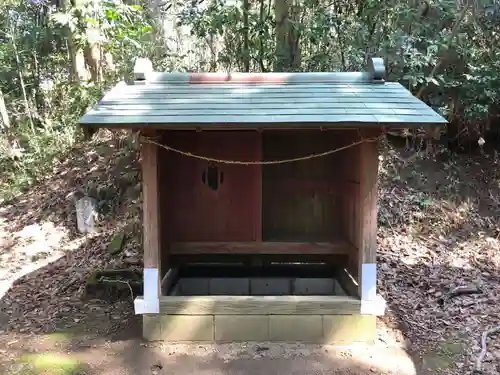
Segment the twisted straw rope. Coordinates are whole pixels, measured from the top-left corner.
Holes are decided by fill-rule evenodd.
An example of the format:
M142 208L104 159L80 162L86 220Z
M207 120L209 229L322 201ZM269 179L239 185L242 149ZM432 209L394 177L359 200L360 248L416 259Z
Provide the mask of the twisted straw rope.
M139 135L141 141L152 144L170 151L186 156L214 163L237 165L271 165L291 163L300 161L309 160L326 156L336 153L361 144L367 142L375 142L380 138L378 137L363 139L342 147L336 149L332 149L324 152L311 154L301 157L287 159L266 161L251 161L231 160L214 158L196 154L189 152L180 150L170 146L157 142L152 138Z

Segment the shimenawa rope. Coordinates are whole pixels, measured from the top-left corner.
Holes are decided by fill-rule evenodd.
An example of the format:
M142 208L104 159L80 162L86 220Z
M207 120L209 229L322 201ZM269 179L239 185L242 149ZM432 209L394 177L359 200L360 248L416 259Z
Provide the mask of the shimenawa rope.
M139 134L139 138L143 141L182 155L188 157L190 157L214 163L238 165L270 165L283 164L307 160L313 159L330 155L361 144L365 142L373 142L377 141L379 137L363 139L342 147L315 154L310 154L305 156L287 159L266 161L252 161L230 160L214 158L196 154L178 149L155 141L153 138L144 136Z

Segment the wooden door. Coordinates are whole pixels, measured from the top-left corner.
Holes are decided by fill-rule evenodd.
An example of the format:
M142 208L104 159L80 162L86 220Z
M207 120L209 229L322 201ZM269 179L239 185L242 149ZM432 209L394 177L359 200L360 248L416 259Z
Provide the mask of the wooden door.
M206 161L169 151L163 151L161 156L164 160L163 164L161 193L164 202L162 209L163 225L168 242L237 241L253 241L261 239L261 166L233 165ZM200 132L188 131L166 132L164 139L165 144L190 153L221 159L253 161L261 159L260 133L253 131L204 131Z

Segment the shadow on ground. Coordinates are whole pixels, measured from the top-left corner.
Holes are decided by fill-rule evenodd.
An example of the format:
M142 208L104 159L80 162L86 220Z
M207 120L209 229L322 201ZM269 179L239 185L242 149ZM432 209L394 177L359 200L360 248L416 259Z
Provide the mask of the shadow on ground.
M130 248L140 249L140 176L137 167L137 153L127 149L116 149L110 153L102 143L103 151L82 150L72 165L62 163L50 179L2 209L0 216L6 220L10 231L17 232L30 225L48 221L69 231L68 242L75 241L75 246L67 248L61 258L17 279L0 301L0 352L6 359L5 365L15 363L21 359L35 361L29 354L63 352L90 366L87 374L152 374L192 372L212 374L307 373L332 373L332 368L340 374L389 372L358 360L371 355L346 351L337 354L333 348L288 346L288 353L280 345L262 351L262 344L233 345L229 353L223 354L225 346L209 347L201 345L188 348L145 344L140 341L141 319L133 315L132 298L114 301L84 299L86 279L94 269L125 267L122 255L113 256L105 249L116 231L125 231L129 237ZM500 279L498 270L500 199L500 170L496 156L456 157L419 161L408 167L403 167L388 152L381 171L379 215L379 289L388 302L390 311L379 323L401 330L408 341L407 348L419 368L422 361L432 374L445 368L461 374L478 352L478 337L485 328L495 324L496 314L490 312L500 297ZM100 233L86 238L77 234L71 197L81 186L91 187L103 201L104 225ZM482 291L478 295L459 297L442 306L438 300L455 287L470 284L479 285ZM387 362L388 353L370 354ZM3 252L12 251L12 246L0 246ZM17 371L17 375L33 375ZM46 358L40 362L51 362Z
M46 364L49 359L63 353L62 361L79 364L86 375L127 374L207 373L212 374L311 373L346 374L430 374L443 370L457 370L456 363L462 361L464 353L470 356L469 348L463 346L457 326L468 327L463 315L464 298L460 297L443 307L432 290L445 285L448 279L429 277L437 270L433 266L420 264L413 268L399 264L400 277L394 280L392 290L385 293L390 311L379 322L380 331L390 327L408 334L408 340L403 348L397 348L395 342L388 342L383 338L375 346L346 349L314 345L254 343L218 345L165 345L141 341L142 318L134 315L131 298L115 301L87 300L77 296L77 285L71 286L49 300L43 300L44 286L51 283L51 275L67 270L58 268L56 262L26 276L26 280L39 280L35 287L31 282L17 281L0 302L3 318L0 322L0 344L9 359L3 366L17 364L14 369L24 369L39 362ZM429 345L425 354L419 351L431 336L432 322L419 320L424 314L429 319L445 321L445 334L436 345ZM471 303L468 308L473 311L481 311L481 305L497 295L493 286L478 299L474 296L465 298ZM442 269L436 271L447 275L468 272L461 269ZM32 375L24 372L8 372L6 367L2 373L16 375ZM407 300L404 304L396 294L405 292ZM500 286L500 277L492 276L491 281ZM412 296L417 294L421 296L416 305ZM402 360L398 371L396 357ZM85 243L79 251L90 246ZM53 306L46 305L52 300Z
M209 345L200 344L180 345L146 344L135 338L114 341L108 337L103 337L90 341L82 340L78 345L73 342L70 346L63 341L47 343L55 337L48 335L27 349L22 349L10 343L9 351L16 351L16 359L10 369L4 368L2 374L23 375L42 370L44 375L63 374L99 375L186 374L202 374L221 375L225 374L258 375L265 373L282 374L304 374L308 373L349 375L382 374L388 373L406 375L416 374L412 361L405 353L395 349L387 348L376 349L359 347L351 348L337 348L325 346L302 345L296 344L256 343ZM69 368L66 372L59 370L64 367ZM391 358L390 363L385 358Z

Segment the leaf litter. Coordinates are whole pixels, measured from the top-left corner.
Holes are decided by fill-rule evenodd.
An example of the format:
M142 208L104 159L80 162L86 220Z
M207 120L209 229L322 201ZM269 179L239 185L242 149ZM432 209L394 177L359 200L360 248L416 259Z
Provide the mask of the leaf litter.
M381 326L400 329L412 349L431 373L463 374L472 372L474 364L481 351L481 334L500 323L500 182L499 158L496 154L451 156L442 150L428 157L420 157L407 166L397 155L401 150L384 142L379 177L378 289L388 303L388 312L379 322ZM4 233L9 233L0 244L3 269L19 267L18 263L42 262L55 254L62 257L16 280L0 302L0 331L36 334L49 333L77 325L94 334L119 332L134 316L130 297L111 303L105 301L84 299L86 280L95 269L141 267L141 189L137 142L124 135L102 132L96 140L75 150L70 159L60 161L50 176L19 199L0 208L0 224ZM100 228L97 234L85 235L77 234L73 200L85 194L91 195L100 201ZM44 237L42 259L28 255L23 258L7 239L25 228L45 222L45 232L53 233ZM488 349L481 367L485 375L500 370L500 339L493 335L487 339ZM119 231L125 232L126 239L123 251L112 256L106 248ZM476 289L481 292L449 297L456 288ZM436 354L449 359L436 365L427 360Z
M417 159L411 166L403 167L397 157L390 157L398 151L386 144L379 180L378 281L380 293L386 298L391 311L387 314L393 317L403 328L406 336L413 346L419 348L422 357L435 355L450 343L460 343L462 349L457 353L451 353L451 359L444 368L432 369L453 374L471 373L474 361L481 351L480 343L482 332L500 324L500 273L500 161L497 154L487 155L450 155L444 150L426 158ZM500 338L492 335L489 339L488 353L483 364L484 374L497 373L500 369ZM449 297L459 290L467 290L472 292Z

